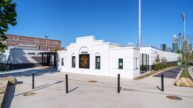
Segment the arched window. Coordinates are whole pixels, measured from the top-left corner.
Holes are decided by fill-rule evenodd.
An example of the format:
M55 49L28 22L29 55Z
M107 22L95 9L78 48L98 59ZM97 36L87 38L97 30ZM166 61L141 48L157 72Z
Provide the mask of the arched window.
M88 54L89 52L89 51L88 47L84 46L83 46L79 49L79 53L82 54Z

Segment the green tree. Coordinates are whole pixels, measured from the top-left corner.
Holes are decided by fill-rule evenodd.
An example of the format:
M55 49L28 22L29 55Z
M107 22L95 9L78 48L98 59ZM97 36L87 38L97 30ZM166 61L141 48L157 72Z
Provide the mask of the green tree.
M193 50L190 57L190 60L193 61Z
M191 51L189 43L189 41L187 40L184 41L183 52L183 60L185 64L185 66L186 68L190 60L191 55Z
M7 31L9 27L9 25L15 26L16 24L16 15L17 17L16 10L16 4L11 0L0 0L0 54L5 51L6 45L4 43L7 38L5 34Z

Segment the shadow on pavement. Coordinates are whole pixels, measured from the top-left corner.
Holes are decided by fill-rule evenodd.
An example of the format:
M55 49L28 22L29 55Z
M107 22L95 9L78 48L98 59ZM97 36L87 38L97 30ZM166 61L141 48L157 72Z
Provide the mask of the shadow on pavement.
M63 82L65 81L57 81L57 82L50 84L46 84L36 87L35 88L35 89L27 91L23 93L17 94L14 96L19 96L24 94L28 92L40 90L46 88L50 86L52 86L56 84L58 84Z
M1 108L10 108L12 100L13 100L15 91L15 85L12 85L7 87L7 91L5 92L7 92L5 98L4 96L4 100L3 107Z

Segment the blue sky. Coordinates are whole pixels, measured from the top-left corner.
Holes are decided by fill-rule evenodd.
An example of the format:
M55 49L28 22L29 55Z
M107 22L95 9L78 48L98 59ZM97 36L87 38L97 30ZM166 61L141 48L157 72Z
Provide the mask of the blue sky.
M9 29L8 33L11 34L39 37L44 37L46 34L51 39L57 39L62 41L62 46L65 47L70 43L75 41L75 38L79 36L90 35L95 35L97 39L102 39L111 42L125 45L129 42L137 43L137 38L138 34L137 30L138 26L138 0L14 0L17 5L17 25ZM184 12L187 14L186 27L186 31L188 35L193 35L193 0L142 0L142 39L143 45L152 45L160 48L160 43L165 43L169 46L171 46L171 41L173 35L183 31L183 25L181 17L181 13Z

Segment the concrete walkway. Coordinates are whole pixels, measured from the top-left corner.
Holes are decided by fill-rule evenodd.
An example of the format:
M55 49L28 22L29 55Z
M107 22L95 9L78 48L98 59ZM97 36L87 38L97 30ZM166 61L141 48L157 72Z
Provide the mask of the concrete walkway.
M172 108L170 107L179 108L191 108L193 105L193 88L179 87L174 86L173 83L174 79L169 78L165 78L165 91L161 92L158 88L160 87L160 77L150 77L143 80L137 80L121 79L121 86L122 88L121 93L117 94L117 78L109 77L96 76L75 74L69 73L69 87L70 93L66 94L65 91L65 81L64 81L66 72L59 72L61 73L47 74L35 77L35 85L36 89L32 90L31 87L32 83L31 81L31 77L17 77L18 80L24 83L17 85L14 98L11 105L11 108L71 108ZM172 100L167 98L168 95L174 95L182 98L182 100ZM29 96L24 96L24 93L29 92L30 91L36 94ZM88 80L94 80L98 82L92 83Z

